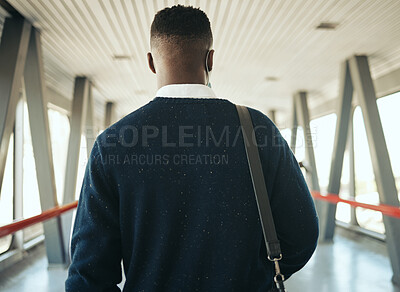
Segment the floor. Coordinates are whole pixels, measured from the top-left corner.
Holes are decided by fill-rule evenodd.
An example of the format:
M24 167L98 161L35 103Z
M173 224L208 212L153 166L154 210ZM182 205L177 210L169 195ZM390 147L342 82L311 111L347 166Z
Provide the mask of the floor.
M344 292L400 292L400 286L394 286L391 280L393 274L385 245L384 243L375 239L339 228L336 228L334 243L324 244L319 244L317 250L312 258L302 270L291 277L287 282L287 288L288 292L295 291Z
M294 275L286 282L287 290L291 292L295 291L344 292L356 292L360 291L375 292L400 292L400 287L395 287L391 282L392 272L384 244L376 240L337 228L334 244L320 244L312 259L301 271ZM40 246L25 260L4 271L0 275L0 292L20 292L24 291L47 292L55 292L64 291L64 283L67 273L66 269L60 268L47 268L47 261L45 255L44 247Z

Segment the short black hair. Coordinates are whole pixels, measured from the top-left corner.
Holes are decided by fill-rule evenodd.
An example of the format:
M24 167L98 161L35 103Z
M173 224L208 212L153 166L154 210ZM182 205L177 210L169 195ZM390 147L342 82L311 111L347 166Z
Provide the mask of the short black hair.
M158 41L171 43L175 43L180 46L184 46L192 44L209 49L212 45L213 40L210 22L206 14L198 8L195 8L191 6L175 5L176 6L168 7L159 11L155 16L151 26L151 45L154 46Z

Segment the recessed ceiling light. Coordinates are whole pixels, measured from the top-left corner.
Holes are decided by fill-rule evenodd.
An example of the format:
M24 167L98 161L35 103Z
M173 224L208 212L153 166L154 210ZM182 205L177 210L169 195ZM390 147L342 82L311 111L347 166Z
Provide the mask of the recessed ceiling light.
M268 81L273 82L278 81L278 78L274 76L269 76L265 77L265 80Z
M338 23L326 22L322 22L316 27L316 29L331 30L335 30L338 25Z
M116 61L120 61L131 60L131 56L127 55L113 55L113 59Z
M147 93L147 91L146 90L142 90L138 89L140 90L135 90L134 93L138 95L143 95Z

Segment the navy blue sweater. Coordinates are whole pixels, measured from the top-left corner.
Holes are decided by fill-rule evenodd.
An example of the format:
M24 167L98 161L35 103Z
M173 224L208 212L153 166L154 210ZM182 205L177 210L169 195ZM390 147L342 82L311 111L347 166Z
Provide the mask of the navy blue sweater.
M126 277L124 291L266 291L271 287L273 279L273 265L267 258L262 232L237 112L234 104L225 99L213 98L174 98L156 97L146 105L133 112L108 128L97 137L88 162L81 191L71 243L72 260L66 285L66 291L119 291L117 285L121 280L121 259ZM315 251L318 235L318 220L313 202L295 157L275 125L262 112L249 108L255 129L263 169L277 231L282 249L281 269L286 278L303 267Z

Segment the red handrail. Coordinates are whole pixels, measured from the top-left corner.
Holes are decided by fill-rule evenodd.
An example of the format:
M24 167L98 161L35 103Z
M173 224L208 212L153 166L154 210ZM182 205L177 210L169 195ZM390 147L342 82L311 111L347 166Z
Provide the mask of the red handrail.
M16 220L10 224L0 227L0 238L9 235L25 228L32 225L39 223L60 215L63 213L68 211L77 207L78 201L73 202L62 206L57 206L53 208L47 210L38 215L25 219Z
M9 235L25 228L34 224L36 224L58 216L65 212L66 212L77 207L78 201L76 201L63 206L58 206L47 210L36 216L31 217L26 219L17 220L10 224L0 227L0 238ZM400 218L400 208L384 204L375 205L371 204L362 203L351 199L345 199L341 198L337 195L333 194L322 195L321 193L316 191L312 191L311 193L314 198L318 200L326 201L333 204L342 203L348 204L353 207L359 207L376 211L380 212L384 215L389 216L396 218Z
M400 208L394 206L383 204L376 205L363 203L350 199L343 199L341 198L337 195L333 194L321 195L321 193L316 191L311 191L312 195L315 199L320 200L326 201L333 204L342 203L348 204L353 207L359 207L372 210L381 212L384 215L396 218L400 218Z

